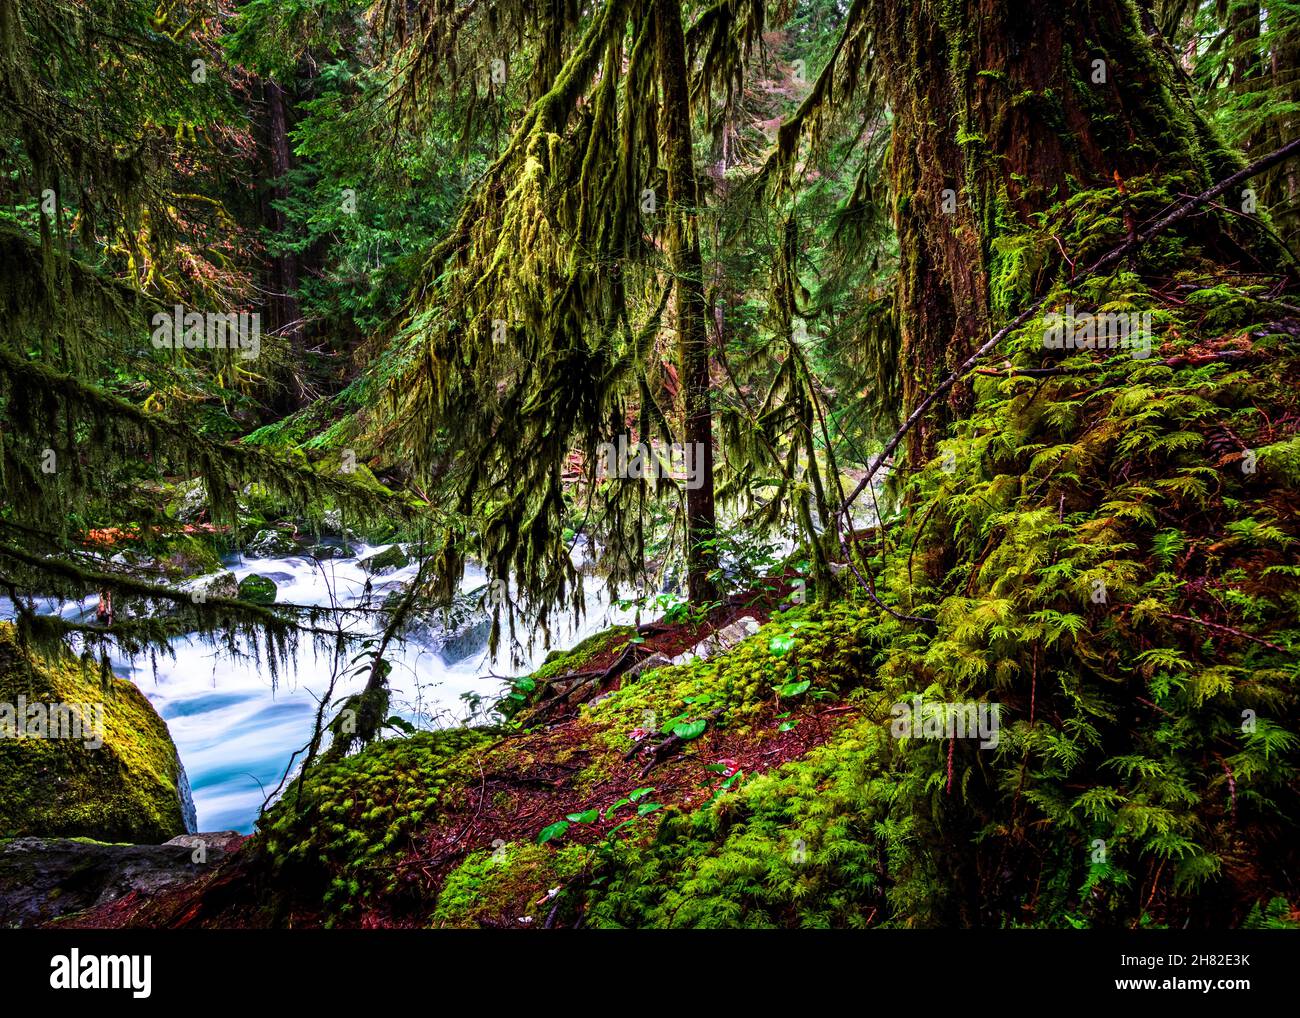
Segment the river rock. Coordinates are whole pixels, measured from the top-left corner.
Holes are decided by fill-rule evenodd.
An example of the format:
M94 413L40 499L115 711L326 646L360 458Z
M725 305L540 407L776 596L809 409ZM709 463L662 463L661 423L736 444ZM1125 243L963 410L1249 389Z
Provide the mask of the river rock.
M260 605L272 604L276 601L277 589L276 582L268 576L256 574L250 574L238 583L238 599Z
M201 576L181 584L179 588L195 595L194 600L199 601L214 598L236 599L239 595L239 583L232 571L222 571L222 572Z
M404 567L408 565L410 560L399 545L394 544L387 548L360 560L360 564L365 571L373 575L386 575Z
M760 625L753 616L744 616L734 621L725 627L710 634L692 647L672 658L670 663L674 665L684 664L696 659L704 660L730 648L745 638L759 631Z
M485 650L489 642L492 623L491 614L483 607L484 595L487 589L486 585L473 591L457 594L448 607L413 612L404 635L427 647L439 656L446 665L453 665ZM390 594L386 604L393 603L401 595L396 592Z
M162 844L113 844L75 839L22 837L0 844L0 927L29 927L90 908L101 906L135 892L150 896L177 884L193 880L245 840L244 836L229 831L178 836Z
M252 558L283 558L301 551L301 545L291 532L275 528L268 528L258 532L244 550L246 556Z

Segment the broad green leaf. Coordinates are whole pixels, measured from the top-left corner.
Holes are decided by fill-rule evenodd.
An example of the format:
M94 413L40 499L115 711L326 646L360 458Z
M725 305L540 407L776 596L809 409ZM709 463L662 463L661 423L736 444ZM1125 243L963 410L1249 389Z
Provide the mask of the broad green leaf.
M787 635L776 635L771 638L769 642L769 651L775 655L784 655L794 648L795 644L795 640L793 636Z

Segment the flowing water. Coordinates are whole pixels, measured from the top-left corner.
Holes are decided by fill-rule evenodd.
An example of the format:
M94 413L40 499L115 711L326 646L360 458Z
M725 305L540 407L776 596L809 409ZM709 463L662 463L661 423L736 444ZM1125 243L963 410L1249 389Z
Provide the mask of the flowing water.
M274 684L266 666L248 658L236 658L193 635L171 640L172 656L114 660L114 671L135 681L167 723L190 782L198 831L251 830L266 795L279 784L293 753L310 740L319 697L327 691L334 663L332 653L317 654L312 638L301 637L295 659ZM539 665L548 652L539 639L523 649L523 661L512 663L504 635L496 658L487 653L484 639L472 654L449 663L429 642L437 633L436 627L411 632L403 642L390 646L392 711L420 728L446 727L464 721L469 711L460 695L473 692L489 700L499 697L507 684L500 676L525 674ZM362 605L368 576L359 561L384 547L360 546L352 557L318 561L300 557L230 560L226 565L239 579L257 573L277 581L277 602L347 608ZM593 576L584 577L587 611L580 617L559 615L552 623L552 648L565 648L612 624L631 620L633 612L606 605L603 585ZM372 613L344 613L341 617L350 632L364 635L382 629L382 616ZM416 564L371 579L375 589L393 588L415 576ZM41 608L74 617L94 612L95 597L78 604L45 604ZM335 686L335 700L364 687L365 675L341 675ZM461 588L469 592L485 584L484 572L470 566ZM0 603L0 617L12 617L12 605ZM516 624L517 636L529 630Z

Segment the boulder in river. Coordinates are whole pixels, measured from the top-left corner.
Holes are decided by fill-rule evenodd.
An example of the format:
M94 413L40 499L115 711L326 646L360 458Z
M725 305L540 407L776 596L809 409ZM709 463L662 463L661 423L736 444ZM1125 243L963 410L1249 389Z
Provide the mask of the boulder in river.
M111 675L106 685L98 669L71 655L42 656L19 646L13 624L0 624L0 837L88 837L108 841L157 842L187 832L186 783L168 727L134 683Z
M396 571L407 566L410 560L406 554L399 545L395 544L385 549L360 560L360 564L366 572L375 575L385 575Z
M491 615L484 605L485 586L472 591L457 594L449 606L413 611L404 630L404 637L417 641L437 654L446 665L453 665L485 650L489 641L492 622ZM389 593L385 601L385 607L394 607L401 596L399 589Z
M295 554L301 550L302 545L292 532L277 528L268 528L259 531L244 549L245 556L251 558L282 558Z
M236 599L239 595L239 584L233 572L223 570L222 572L201 576L181 584L180 589L190 592L196 601L217 598Z
M238 599L262 606L276 602L277 586L275 581L268 576L256 574L250 574L238 583Z

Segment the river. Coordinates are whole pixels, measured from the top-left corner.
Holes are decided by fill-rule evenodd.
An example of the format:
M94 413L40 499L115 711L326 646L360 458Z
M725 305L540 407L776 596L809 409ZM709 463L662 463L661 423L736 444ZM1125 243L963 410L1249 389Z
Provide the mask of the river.
M113 660L114 670L137 684L167 723L188 777L200 831L251 831L267 793L278 785L294 751L305 745L311 736L318 699L328 687L333 663L330 654L317 654L312 638L301 637L296 656L274 683L266 666L248 657L232 657L223 648L210 646L196 634L170 640L171 655ZM437 636L438 623L416 628L403 642L390 646L392 711L419 728L447 727L465 722L469 710L461 694L476 693L489 700L499 697L507 684L499 676L526 674L540 664L548 652L539 638L523 649L523 661L512 661L504 638L496 656L489 655L480 633L466 642L476 648L464 657L431 649L429 637ZM318 561L304 557L227 559L226 566L239 580L251 574L269 576L277 582L277 602L352 608L364 601L367 573L359 561L387 547L359 545L349 557ZM580 618L571 613L552 619L552 648L566 648L611 624L632 620L634 612L605 604L604 586L596 577L584 576L587 610ZM341 616L349 631L364 635L382 628L382 615L346 613ZM78 604L44 604L44 609L74 617L92 614L98 599L91 597ZM394 588L415 576L415 563L372 579L375 585ZM364 686L365 675L346 675L335 684L335 700ZM460 588L467 592L483 586L486 580L483 570L470 566ZM0 617L12 617L12 604L0 604ZM531 631L517 624L516 633Z

